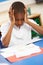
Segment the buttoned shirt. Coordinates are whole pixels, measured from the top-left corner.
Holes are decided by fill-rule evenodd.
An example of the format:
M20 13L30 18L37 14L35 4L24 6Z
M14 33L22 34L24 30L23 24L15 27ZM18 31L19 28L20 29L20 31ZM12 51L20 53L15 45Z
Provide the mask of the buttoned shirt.
M17 45L28 44L31 39L31 30L34 30L31 26L24 22L24 23L20 28L15 25L14 26L12 30L10 41L8 46L12 46L16 45L17 47ZM2 25L1 27L1 31L2 35L1 40L4 38L8 31L10 26L11 22L7 22L7 23ZM35 23L35 21L30 19L29 20L29 21Z

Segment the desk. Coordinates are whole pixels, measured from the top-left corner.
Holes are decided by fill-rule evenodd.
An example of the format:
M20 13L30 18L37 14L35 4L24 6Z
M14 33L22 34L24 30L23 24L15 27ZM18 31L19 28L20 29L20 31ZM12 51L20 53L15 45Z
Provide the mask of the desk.
M43 65L43 54L39 54L41 55L34 56L30 58L25 59L21 61L10 64L13 65Z
M10 65L10 64L4 57L0 55L0 65L3 63L3 64Z
M13 63L10 63L9 61L10 65L43 65L43 54L38 54L40 55L32 56L31 58L27 58ZM37 42L34 43L42 48L43 48L43 39ZM8 62L7 60L5 59L7 62ZM4 61L3 58L2 60Z

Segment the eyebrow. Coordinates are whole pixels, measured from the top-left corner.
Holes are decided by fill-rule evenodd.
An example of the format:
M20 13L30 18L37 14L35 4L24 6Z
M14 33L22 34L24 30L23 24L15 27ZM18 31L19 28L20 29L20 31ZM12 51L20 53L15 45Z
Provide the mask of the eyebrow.
M22 19L14 19L17 20L24 20L24 18L20 18Z

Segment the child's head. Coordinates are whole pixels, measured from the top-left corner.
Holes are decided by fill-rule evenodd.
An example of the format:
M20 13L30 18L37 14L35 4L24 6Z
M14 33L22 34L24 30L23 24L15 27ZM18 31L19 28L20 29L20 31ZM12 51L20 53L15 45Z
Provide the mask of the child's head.
M12 10L14 10L15 22L16 25L20 27L23 23L24 21L25 12L24 8L25 10L25 5L21 2L17 1L19 2L14 2L12 5Z
M25 7L25 6L22 2L16 1L18 2L14 2L12 5L12 10L14 10L14 14L21 13L25 13L24 9Z

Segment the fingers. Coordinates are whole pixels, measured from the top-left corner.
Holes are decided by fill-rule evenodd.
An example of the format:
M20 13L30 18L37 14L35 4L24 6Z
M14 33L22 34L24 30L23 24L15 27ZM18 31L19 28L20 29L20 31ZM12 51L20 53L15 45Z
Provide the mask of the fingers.
M12 7L10 7L9 12L9 16L11 21L15 20L14 19L14 10L12 10Z
M8 13L9 13L10 20L12 20L12 14L13 16L12 12L12 8L11 6Z
M14 11L13 9L12 15L13 13L12 18L13 16L13 21L15 21Z
M24 11L25 9L25 23L27 20L27 9L25 7Z
M13 25L14 27L15 22L14 11L14 9L13 11L11 6L9 10L9 15L11 23L11 25Z
M12 13L12 7L11 6L8 13L9 13L10 16Z

